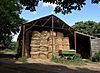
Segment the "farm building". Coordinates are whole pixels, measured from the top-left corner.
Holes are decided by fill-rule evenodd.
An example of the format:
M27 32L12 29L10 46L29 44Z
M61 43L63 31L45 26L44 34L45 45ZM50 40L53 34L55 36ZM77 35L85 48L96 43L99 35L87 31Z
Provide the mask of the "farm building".
M72 49L76 50L77 53L82 54L80 55L84 58L88 58L92 56L92 52L96 52L90 49L94 48L92 49L96 48L99 50L100 50L100 47L97 47L93 46L94 43L90 41L96 41L91 39L95 39L97 38L84 34L78 32L60 19L54 15L48 15L50 16L43 17L39 19L26 23L22 25L20 33L17 40L18 40L18 54L22 56L25 56L30 57L34 59L38 58L45 59L49 59L53 56L51 55L59 55L59 51L64 50L68 50ZM98 41L99 42L100 44L100 41ZM96 43L95 45L97 45Z

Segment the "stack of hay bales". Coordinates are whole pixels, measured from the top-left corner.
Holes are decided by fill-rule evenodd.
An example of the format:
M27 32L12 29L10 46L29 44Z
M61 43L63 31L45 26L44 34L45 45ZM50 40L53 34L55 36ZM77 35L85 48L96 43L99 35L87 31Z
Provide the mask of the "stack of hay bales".
M70 50L69 38L70 37L64 37L63 40L63 49L66 50Z
M52 57L52 53L55 53L56 46L55 48L56 42L56 32L54 32L50 31L50 33L49 31L50 35L48 39L48 58L51 58Z
M39 57L42 59L47 59L48 49L48 41L49 35L48 31L43 31L42 30L41 35L40 48L40 49Z
M42 31L41 33L37 31L33 31L32 34L31 45L30 43L31 49L31 57L37 59L35 58L46 59L51 59L52 57L52 52L54 55L58 55L58 52L61 50L68 50L70 48L69 45L69 38L68 37L64 37L64 34L60 32L55 32L49 31L51 32L46 31Z
M31 50L30 54L31 52L31 57L34 58L38 58L39 56L40 43L40 37L41 33L37 31L33 31L32 33L31 42L30 47L31 45Z

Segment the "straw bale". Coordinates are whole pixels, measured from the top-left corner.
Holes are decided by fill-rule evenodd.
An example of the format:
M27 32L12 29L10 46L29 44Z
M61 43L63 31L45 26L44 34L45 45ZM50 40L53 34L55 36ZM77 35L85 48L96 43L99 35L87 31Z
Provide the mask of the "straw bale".
M52 31L54 32L50 31L50 36L52 37L53 34L53 37L56 37L57 33L56 35L56 32Z
M42 31L41 34L41 38L44 39L48 39L50 34L49 33L48 31Z
M63 42L62 38L58 37L56 39L56 44L63 44Z
M59 50L52 53L54 54L52 55L59 56Z
M57 37L59 37L63 38L64 36L64 34L60 32L57 32Z
M63 45L61 45L57 44L56 47L55 51L62 50L63 50Z
M48 41L45 39L41 39L40 44L40 45L44 46L44 45L48 46Z
M42 46L38 49L43 52L47 52L48 50L49 49L45 46Z
M41 33L37 31L33 31L32 33L32 37L40 37L41 35Z
M31 58L36 59L40 58L39 57L39 55L37 54L31 54Z
M31 51L34 52L40 51L39 50L39 48L32 48L31 46Z
M49 43L51 46L53 40L53 45L54 43L55 45L56 41L55 37L51 38L53 37L49 37L48 41L48 45Z
M52 52L52 46L50 46L52 45L48 46L48 52Z
M31 40L31 45L40 45L40 40Z
M39 58L39 52L31 52L31 58L35 59Z
M52 58L52 53L50 51L47 55L47 58L50 59Z
M64 45L65 44L69 44L69 37L64 37L63 40Z
M69 50L70 49L70 45L68 45L64 44L63 47L64 50Z
M40 53L39 56L39 58L43 59L47 59L47 53Z

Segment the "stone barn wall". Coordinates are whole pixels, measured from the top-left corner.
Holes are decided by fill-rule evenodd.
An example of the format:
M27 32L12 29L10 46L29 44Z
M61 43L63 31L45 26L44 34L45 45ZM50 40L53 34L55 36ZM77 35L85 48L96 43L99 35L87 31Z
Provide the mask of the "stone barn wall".
M100 39L91 39L91 56L94 56L95 53L100 51Z

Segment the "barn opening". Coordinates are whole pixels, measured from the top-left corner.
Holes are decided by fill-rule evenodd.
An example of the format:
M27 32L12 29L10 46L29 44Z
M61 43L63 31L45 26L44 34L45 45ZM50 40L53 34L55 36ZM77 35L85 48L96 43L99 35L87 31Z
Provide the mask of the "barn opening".
M90 59L91 53L91 48L90 37L82 34L83 33L76 33L76 38L77 36L76 40L76 44L77 42L76 47L76 52L80 54L81 54L82 58L88 59L89 57Z

